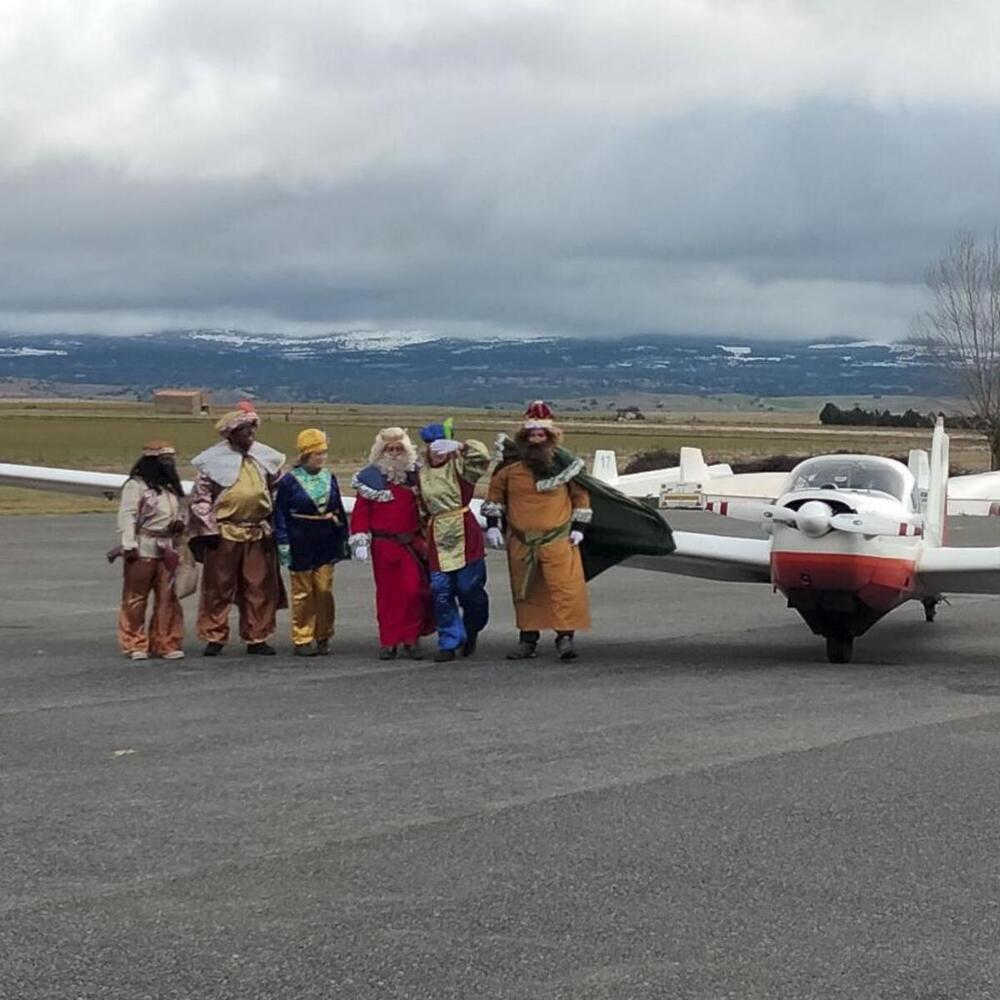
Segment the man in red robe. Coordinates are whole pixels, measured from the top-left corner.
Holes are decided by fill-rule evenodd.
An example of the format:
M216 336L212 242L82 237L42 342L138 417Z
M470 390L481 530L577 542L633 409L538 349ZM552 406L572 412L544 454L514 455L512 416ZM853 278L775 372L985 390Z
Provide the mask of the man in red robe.
M403 428L389 427L379 431L371 450L368 465L354 477L352 484L357 494L351 521L352 534L350 540L353 557L362 562L372 560L374 574L381 660L395 659L400 644L411 659L422 659L419 638L435 631L425 544L417 498L417 452Z

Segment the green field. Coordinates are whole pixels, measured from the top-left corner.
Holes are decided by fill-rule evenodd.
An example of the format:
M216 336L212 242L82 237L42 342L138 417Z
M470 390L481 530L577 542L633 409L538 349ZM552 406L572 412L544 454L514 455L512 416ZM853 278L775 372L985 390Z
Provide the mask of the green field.
M814 411L793 407L783 412L749 413L680 413L641 422L613 422L588 413L565 413L561 418L569 448L589 458L598 447L615 449L621 469L634 454L657 449L676 450L683 445L700 446L708 459L722 461L779 454L814 454L841 450L904 455L909 448L928 446L931 432L820 427ZM127 471L146 440L164 437L176 444L182 476L191 476L190 457L217 440L213 425L215 416L175 417L155 414L147 404L37 402L0 404L0 461L106 471ZM262 406L261 439L292 456L297 432L306 426L320 426L330 435L331 464L339 476L349 475L364 463L371 440L380 427L398 422L415 433L419 426L442 415L437 410L387 407ZM108 508L103 502L31 491L0 489L0 513L78 511ZM518 418L515 412L452 411L459 433L492 443L499 432L512 430ZM973 434L952 434L952 460L968 469L988 469L988 454L983 439Z

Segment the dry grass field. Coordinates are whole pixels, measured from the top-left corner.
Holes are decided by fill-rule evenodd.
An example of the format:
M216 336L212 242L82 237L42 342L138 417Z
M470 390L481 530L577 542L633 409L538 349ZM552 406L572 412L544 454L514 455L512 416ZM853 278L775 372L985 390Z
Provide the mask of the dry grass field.
M637 453L658 449L676 450L683 445L701 446L707 458L724 461L781 454L815 454L840 450L904 455L910 447L927 447L931 432L821 427L816 416L818 401L795 400L766 412L683 410L678 397L667 414L651 414L646 421L615 422L595 413L560 411L570 448L589 458L598 447L616 450L620 468ZM108 471L127 471L145 440L164 436L177 446L183 476L192 474L188 459L217 439L212 425L221 408L201 417L156 415L149 404L35 400L0 402L0 461ZM298 430L315 425L329 432L332 465L339 476L348 476L363 464L372 437L379 427L399 423L415 432L420 425L443 415L439 411L423 408L260 404L263 440L291 455ZM109 509L103 501L0 488L0 513L62 513ZM448 409L461 434L492 442L500 431L509 431L518 421L514 411ZM952 434L953 463L970 470L988 468L988 454L983 440L975 434ZM930 409L926 401L917 401L920 409ZM893 409L906 408L894 400Z

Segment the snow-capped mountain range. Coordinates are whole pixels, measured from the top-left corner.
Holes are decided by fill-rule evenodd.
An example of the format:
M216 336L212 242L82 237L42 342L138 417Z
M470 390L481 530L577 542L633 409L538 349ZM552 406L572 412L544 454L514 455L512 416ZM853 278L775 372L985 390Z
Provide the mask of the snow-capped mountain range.
M773 340L711 342L696 338L654 336L607 339L540 337L516 339L458 339L421 331L348 331L313 337L252 333L237 330L199 329L121 337L0 335L0 378L37 386L35 392L97 385L140 395L161 386L196 386L219 391L235 391L267 399L416 404L447 401L455 405L518 405L527 397L565 398L618 397L632 393L747 393L753 396L936 393L947 391L940 372L915 344L866 341L795 343Z

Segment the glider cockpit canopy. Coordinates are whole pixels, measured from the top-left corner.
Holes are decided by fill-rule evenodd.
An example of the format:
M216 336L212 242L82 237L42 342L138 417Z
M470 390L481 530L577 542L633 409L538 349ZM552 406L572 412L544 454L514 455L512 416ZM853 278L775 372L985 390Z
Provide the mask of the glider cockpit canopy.
M906 467L892 459L860 455L829 455L807 459L793 469L784 485L783 494L816 490L832 490L889 496L906 505L913 505L915 485L912 475Z

